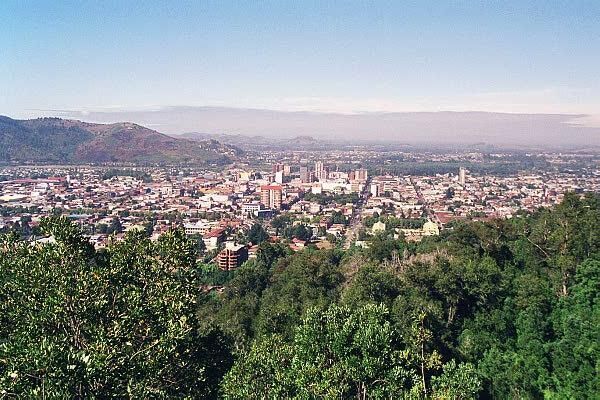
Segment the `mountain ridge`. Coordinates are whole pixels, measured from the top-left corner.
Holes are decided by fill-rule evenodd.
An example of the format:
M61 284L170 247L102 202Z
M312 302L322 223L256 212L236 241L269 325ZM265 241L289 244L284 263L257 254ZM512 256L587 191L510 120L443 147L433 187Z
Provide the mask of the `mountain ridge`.
M0 116L0 161L11 162L122 163L195 164L226 163L240 153L239 149L212 140L200 141L191 141L184 138L175 138L132 122L122 122L106 124L85 122L73 119L65 119L54 117L48 117L25 120L13 119L7 116Z
M64 111L65 116L104 122L131 120L148 125L161 127L161 131L173 136L187 132L197 132L265 137L270 141L308 135L320 140L353 142L408 143L412 145L461 145L483 141L500 146L541 146L550 148L587 146L600 140L600 126L582 124L587 114L539 114L480 111L371 112L350 114L307 111L285 111L228 107L184 106L165 106L151 109L129 110Z

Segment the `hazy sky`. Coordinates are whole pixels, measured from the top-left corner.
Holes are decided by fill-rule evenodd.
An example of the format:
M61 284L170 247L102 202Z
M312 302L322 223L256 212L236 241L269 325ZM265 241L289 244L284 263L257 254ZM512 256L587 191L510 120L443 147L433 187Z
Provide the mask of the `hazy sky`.
M35 115L46 109L90 110L149 109L162 106L223 106L339 112L388 111L478 110L511 112L600 113L600 1L516 1L512 2L464 1L314 1L155 1L37 1L1 0L0 5L0 114L23 117Z

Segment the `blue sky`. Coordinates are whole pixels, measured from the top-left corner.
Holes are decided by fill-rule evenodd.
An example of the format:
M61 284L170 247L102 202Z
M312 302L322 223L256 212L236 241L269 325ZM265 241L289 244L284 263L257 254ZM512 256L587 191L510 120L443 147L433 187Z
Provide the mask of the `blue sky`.
M0 114L22 117L36 115L38 109L100 110L145 109L163 106L204 105L336 112L470 110L514 112L592 113L600 111L600 1L481 2L471 1L386 1L277 1L269 2L189 1L77 1L28 1L2 0L0 10Z

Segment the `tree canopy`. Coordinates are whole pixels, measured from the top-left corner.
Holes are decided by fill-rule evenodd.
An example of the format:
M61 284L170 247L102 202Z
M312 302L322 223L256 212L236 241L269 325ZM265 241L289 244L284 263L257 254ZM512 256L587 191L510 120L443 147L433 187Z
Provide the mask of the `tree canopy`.
M559 206L505 220L460 223L417 244L383 235L372 238L370 248L319 250L309 247L294 254L285 243L261 242L255 257L231 273L198 262L197 244L176 229L152 241L142 232L128 232L122 241L113 240L106 249L95 249L80 229L63 217L47 218L40 229L52 239L42 244L29 242L14 231L0 236L0 396L11 398L165 397L182 398L430 398L439 399L504 398L594 399L600 391L600 197L569 194Z

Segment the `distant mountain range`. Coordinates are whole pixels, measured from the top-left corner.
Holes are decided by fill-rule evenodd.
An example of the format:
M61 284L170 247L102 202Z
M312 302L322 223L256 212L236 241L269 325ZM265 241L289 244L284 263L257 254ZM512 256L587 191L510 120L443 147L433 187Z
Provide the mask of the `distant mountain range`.
M43 118L28 120L17 120L4 116L0 116L0 161L27 162L107 163L126 163L177 164L186 163L195 164L224 163L239 154L240 150L232 146L222 144L215 140L190 141L184 138L175 138L133 123L98 124L58 118Z
M250 149L262 148L277 149L304 150L323 149L338 145L326 140L318 140L311 136L302 135L291 138L276 138L260 136L250 136L238 134L216 134L196 132L189 132L179 135L171 135L177 138L184 138L189 140L198 141L214 140L224 144Z
M347 114L308 112L297 112L219 107L160 107L144 110L113 110L87 111L61 110L63 117L89 120L97 122L134 121L152 127L156 127L165 133L175 135L185 132L204 132L237 136L251 137L269 141L291 140L299 136L311 136L321 142L332 142L352 144L369 143L398 143L414 145L463 145L481 142L507 148L538 147L567 147L586 148L600 144L600 123L593 125L589 115L561 114L523 114L480 112L392 112ZM56 110L50 110L51 114L56 116Z

